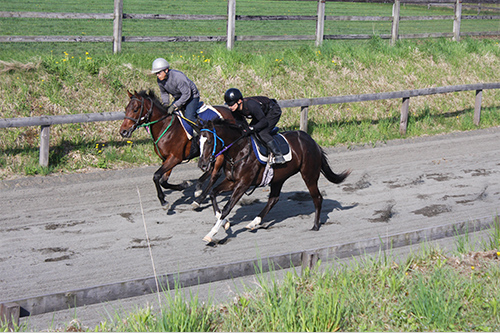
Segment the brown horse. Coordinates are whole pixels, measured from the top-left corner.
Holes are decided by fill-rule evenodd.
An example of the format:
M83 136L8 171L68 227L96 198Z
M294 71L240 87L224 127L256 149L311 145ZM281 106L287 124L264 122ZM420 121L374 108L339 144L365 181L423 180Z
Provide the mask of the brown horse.
M253 151L250 138L242 136L241 128L228 122L215 120L207 122L200 131L200 149L201 153L198 166L204 171L209 169L211 161L222 149L224 158L223 166L226 178L211 191L210 195L217 220L216 224L203 240L210 243L222 224L227 230L230 225L226 218L232 209L246 191L252 186L257 186L261 183L265 169L265 165L258 161ZM259 225L270 210L278 202L283 183L293 175L300 172L313 200L315 207L315 218L312 230L320 230L320 213L323 199L318 187L318 180L321 172L330 182L338 184L344 181L351 171L347 170L339 174L335 174L330 168L326 155L322 149L305 131L291 131L282 133L290 145L292 160L284 164L273 166L274 175L270 183L270 192L268 203L260 213L246 228L253 229ZM221 212L216 201L216 197L220 192L232 191L231 197ZM222 144L228 144L225 148Z
M162 206L167 205L164 193L161 188L176 190L183 190L191 184L185 180L182 184L172 184L168 183L168 179L174 167L184 161L199 156L199 147L198 143L195 139L189 140L187 135L182 125L178 114L168 114L159 100L153 92L139 91L141 92L128 93L130 100L125 109L125 118L120 128L120 133L122 137L129 138L136 129L140 127L147 127L154 143L154 149L156 153L163 161L162 165L154 174L153 180L156 187L158 197ZM206 170L197 182L197 194L200 196L197 201L201 202L211 186L217 180L222 159L221 158L216 161L213 169ZM224 106L213 106L226 120L234 122L231 110ZM204 192L200 194L202 183L211 175L209 184Z

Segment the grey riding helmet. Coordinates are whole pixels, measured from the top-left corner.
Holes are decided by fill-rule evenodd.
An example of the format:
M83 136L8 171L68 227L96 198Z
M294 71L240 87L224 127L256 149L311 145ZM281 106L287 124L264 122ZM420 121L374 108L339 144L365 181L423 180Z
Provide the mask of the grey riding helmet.
M168 69L170 66L168 62L168 61L163 58L158 58L154 60L152 64L152 68L151 73L154 74L155 74L164 70Z

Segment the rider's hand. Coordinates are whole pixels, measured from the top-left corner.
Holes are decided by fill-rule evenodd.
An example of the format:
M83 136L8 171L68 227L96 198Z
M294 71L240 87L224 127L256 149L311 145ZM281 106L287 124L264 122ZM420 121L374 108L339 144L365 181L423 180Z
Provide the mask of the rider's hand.
M253 128L254 127L248 127L248 129L244 129L243 132L243 136L245 137L249 136L253 133L255 132Z
M176 105L172 103L168 108L167 111L168 114L172 114L173 112L177 110L177 106Z

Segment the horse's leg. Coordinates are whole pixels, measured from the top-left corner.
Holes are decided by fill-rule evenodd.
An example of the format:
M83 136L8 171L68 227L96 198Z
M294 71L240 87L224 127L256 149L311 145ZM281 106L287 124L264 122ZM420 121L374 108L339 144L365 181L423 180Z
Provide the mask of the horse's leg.
M170 188L164 184L171 185L167 183L167 182L170 175L174 166L175 166L181 162L179 159L172 158L165 160L161 167L154 173L153 179L157 192L158 199L159 199L162 206L168 205L165 199L165 195L161 187Z
M284 182L280 182L278 183L271 183L271 189L267 204L264 208L254 220L247 225L246 228L252 230L256 228L257 226L261 224L263 219L279 200L279 198L281 191Z
M202 186L205 181L207 180L211 173L209 169L208 171L204 172L200 178L198 180L196 184L194 195L195 197L199 197L203 192Z
M234 182L230 182L225 179L211 194L213 204L214 204L217 210L216 215L217 219L216 223L209 233L203 238L204 241L211 242L214 235L219 231L220 227L224 224L225 230L229 229L230 225L226 218L227 216L235 205L241 198L245 192L249 188L248 184L239 183L234 186ZM217 194L222 192L231 190L234 187L233 193L221 212L218 209L214 194Z
M180 184L172 184L168 183L168 180L172 171L174 167L182 162L182 160L171 155L164 162L161 168L163 172L162 174L159 169L155 174L154 179L157 179L159 184L165 189L168 189L178 191L182 191L193 184L189 181L184 181Z
M211 177L209 182L207 186L202 192L197 195L195 193L196 200L192 203L193 209L198 209L203 201L206 197L211 189L211 188L219 178L221 174L221 170L223 165L224 160L224 156L222 155L216 158L215 162L211 168L203 176L207 175L208 176L209 171L211 176ZM201 189L201 183L199 183L200 187Z
M320 227L320 215L322 206L323 198L319 190L318 185L319 173L317 177L315 176L311 177L314 179L306 179L307 177L302 174L304 180L312 198L315 208L315 215L313 228L310 230L318 231Z

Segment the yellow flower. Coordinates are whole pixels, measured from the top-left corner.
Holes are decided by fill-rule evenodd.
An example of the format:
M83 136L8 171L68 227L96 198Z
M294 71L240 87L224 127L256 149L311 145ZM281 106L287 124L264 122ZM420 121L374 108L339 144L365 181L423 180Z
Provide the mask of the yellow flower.
M473 266L471 266L471 269L474 270L476 268Z

